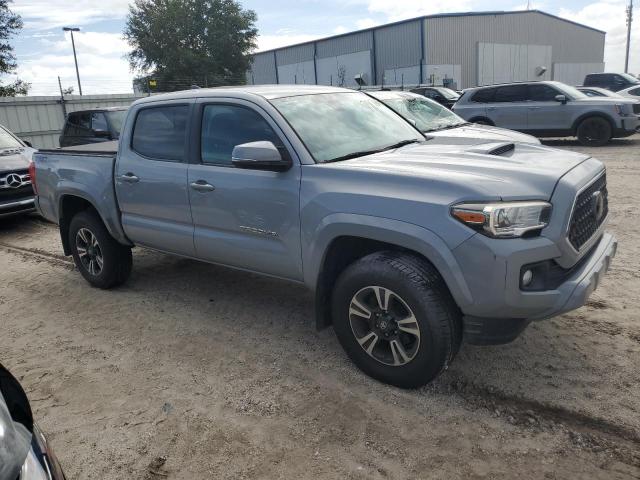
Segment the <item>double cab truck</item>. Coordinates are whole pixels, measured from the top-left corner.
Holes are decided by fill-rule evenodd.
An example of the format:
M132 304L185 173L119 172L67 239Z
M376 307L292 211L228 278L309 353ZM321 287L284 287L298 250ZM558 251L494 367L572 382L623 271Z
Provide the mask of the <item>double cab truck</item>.
M65 255L72 255L79 271L92 286L107 289L126 283L132 267L132 248L137 246L302 283L314 292L317 328L332 325L345 351L358 367L376 379L404 388L418 387L432 380L450 364L464 340L473 344L498 344L513 341L531 321L549 318L580 307L601 281L616 251L617 240L605 231L608 215L607 186L604 164L590 156L536 145L482 139L463 145L435 144L382 103L363 93L333 87L279 85L190 90L138 100L130 107L118 144L37 152L31 168L36 188L36 207L45 218L58 223Z

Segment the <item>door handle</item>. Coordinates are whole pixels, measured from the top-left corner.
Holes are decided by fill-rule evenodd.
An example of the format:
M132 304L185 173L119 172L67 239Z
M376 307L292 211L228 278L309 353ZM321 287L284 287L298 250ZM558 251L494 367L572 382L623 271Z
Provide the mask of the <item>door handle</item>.
M121 181L129 183L135 183L139 182L140 178L130 172L127 172L127 173L118 177Z
M530 109L528 110L537 110L541 108L537 106L532 106L528 108Z
M487 107L487 110L490 111L495 111L497 107Z
M202 193L214 191L215 187L212 185L203 180L198 180L198 181L190 183L190 187L195 190Z

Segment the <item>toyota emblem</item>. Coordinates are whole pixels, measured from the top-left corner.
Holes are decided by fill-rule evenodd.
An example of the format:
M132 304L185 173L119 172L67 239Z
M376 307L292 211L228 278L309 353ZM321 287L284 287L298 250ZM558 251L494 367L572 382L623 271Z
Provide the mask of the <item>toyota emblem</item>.
M593 214L597 223L601 220L604 214L605 206L605 202L603 193L599 190L592 194L593 204Z
M7 186L11 188L18 188L22 186L23 182L21 178L18 174L13 173L8 175L5 179Z

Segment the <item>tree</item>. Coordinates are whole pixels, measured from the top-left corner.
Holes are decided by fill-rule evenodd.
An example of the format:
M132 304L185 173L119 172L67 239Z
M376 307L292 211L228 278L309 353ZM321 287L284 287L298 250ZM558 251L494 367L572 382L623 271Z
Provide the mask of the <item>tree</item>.
M9 41L9 39L19 32L23 25L21 17L13 12L9 9L9 4L11 0L0 0L0 73L5 75L14 73L17 67L17 61L13 52L13 48ZM0 85L0 96L9 96L26 95L31 85L17 78L14 82L6 85Z
M158 91L168 91L188 88L192 85L211 86L245 83L252 52L256 46L257 31L255 27L256 15L253 10L244 10L236 0L135 0L129 11L124 36L132 48L128 58L132 70L156 78Z

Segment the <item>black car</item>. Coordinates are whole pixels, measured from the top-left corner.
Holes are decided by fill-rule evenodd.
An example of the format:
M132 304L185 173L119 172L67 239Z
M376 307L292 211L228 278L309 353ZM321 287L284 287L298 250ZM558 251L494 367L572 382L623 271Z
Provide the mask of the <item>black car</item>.
M640 85L640 80L633 76L627 73L593 73L586 76L584 82L584 87L598 87L607 89L616 92L636 85Z
M16 379L0 364L0 480L64 480L65 476L56 457L46 439L34 422L29 402L25 393Z
M118 140L123 122L126 115L127 107L113 107L79 111L69 113L66 119L62 134L59 139L60 146L64 147Z
M0 219L11 216L29 213L35 211L34 194L29 169L31 155L35 151L28 142L22 141L5 128L0 125Z
M460 97L460 94L453 90L445 87L440 87L434 86L432 87L419 87L411 90L411 92L419 94L431 99L450 109L457 101Z

